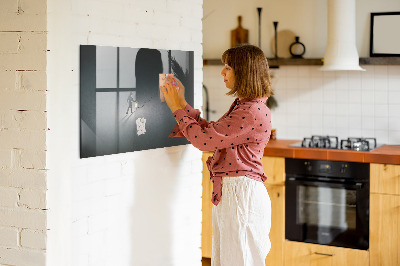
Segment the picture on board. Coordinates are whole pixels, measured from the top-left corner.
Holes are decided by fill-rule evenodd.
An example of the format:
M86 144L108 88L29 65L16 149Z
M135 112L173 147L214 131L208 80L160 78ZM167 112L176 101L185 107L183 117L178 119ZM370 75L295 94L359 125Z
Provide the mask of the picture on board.
M160 92L159 85L161 77L165 74L172 74L181 81L185 88L185 96L189 104L193 106L194 76L193 51L167 50L158 49L81 45L80 50L80 158L84 158L151 149L189 144L185 138L167 138L176 124L175 119L171 116L167 105L162 100L163 96Z

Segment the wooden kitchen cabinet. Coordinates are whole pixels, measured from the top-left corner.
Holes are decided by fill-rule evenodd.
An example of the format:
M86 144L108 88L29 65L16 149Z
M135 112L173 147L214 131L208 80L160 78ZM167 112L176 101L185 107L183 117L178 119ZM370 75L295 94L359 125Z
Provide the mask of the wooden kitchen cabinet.
M285 204L284 200L285 196L285 190L284 186L271 185L265 184L271 201L271 228L269 236L271 243L271 249L268 254L266 258L266 266L270 266L283 265L284 236L285 234L285 224L284 220L285 216L284 209L285 211Z
M284 165L285 159L282 157L263 157L262 161L264 168L264 170L268 178L265 184L266 187L271 200L272 210L272 216L270 238L272 247L266 259L266 266L272 265L271 266L283 265L284 223L284 182L285 178L284 169ZM210 181L210 176L206 164L208 157L213 155L210 151L203 153L203 183L202 206L202 257L210 258L212 254L212 205L211 201L212 189L212 184Z
M284 264L286 266L357 266L364 266L369 265L369 255L368 251L345 248L313 244L290 241L286 240L284 244L284 251L285 255Z
M271 230L269 235L271 243L271 249L266 259L266 266L270 266L283 265L284 236L285 234L285 187L284 188L285 180L285 158L281 157L275 157L263 156L262 161L264 171L268 177L265 183L271 202Z
M371 193L378 193L396 195L400 195L400 165L382 164L378 164L370 163L370 189Z
M202 257L211 258L212 252L212 207L213 205L211 201L212 191L212 183L210 180L210 175L206 163L208 157L214 154L210 152L204 152L202 156L203 166L203 179L202 184L203 188L202 197L202 228L201 241Z
M265 184L274 185L285 185L285 158L281 157L278 157L264 156L261 161L262 162L264 171L268 178L265 182Z
M370 176L371 182L370 207L370 266L383 266L400 265L400 183L400 165L378 164L370 164L371 172Z
M400 265L400 196L394 195L374 194L376 193L370 195L370 254L371 266L385 266Z

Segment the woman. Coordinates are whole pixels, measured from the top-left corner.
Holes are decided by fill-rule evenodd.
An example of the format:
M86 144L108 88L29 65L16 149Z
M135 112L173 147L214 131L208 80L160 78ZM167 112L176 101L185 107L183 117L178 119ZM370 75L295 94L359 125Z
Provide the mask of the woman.
M207 164L213 184L213 193L212 197L213 207L213 240L212 265L234 266L239 265L265 265L265 259L270 249L269 235L271 219L271 203L266 189L263 183L266 179L261 162L264 149L269 140L271 127L270 111L266 105L267 97L272 94L268 64L265 56L259 48L249 45L244 45L226 50L222 56L222 61L225 65L221 72L226 86L229 90L228 95L232 95L237 97L226 114L215 122L209 122L199 117L201 113L187 104L184 98L184 88L178 79L170 79L162 89L167 103L178 123L170 136L185 136L194 146L203 151L214 151L214 155L208 159Z

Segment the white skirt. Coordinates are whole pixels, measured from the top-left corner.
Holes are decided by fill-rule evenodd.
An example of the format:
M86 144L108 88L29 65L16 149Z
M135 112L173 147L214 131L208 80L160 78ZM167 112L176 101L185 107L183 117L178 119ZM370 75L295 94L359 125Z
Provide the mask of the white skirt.
M265 259L271 247L269 236L271 221L271 202L267 191L263 183L244 176L238 177L222 177L222 195L221 200L217 206L213 205L212 216L213 229L212 246L212 266L260 266L265 265Z

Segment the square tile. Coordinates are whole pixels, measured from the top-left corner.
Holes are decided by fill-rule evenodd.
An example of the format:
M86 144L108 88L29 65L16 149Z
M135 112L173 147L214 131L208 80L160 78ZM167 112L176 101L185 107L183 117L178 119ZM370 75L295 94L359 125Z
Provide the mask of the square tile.
M389 118L392 117L400 117L400 104L389 104L388 106Z
M374 91L372 90L362 90L361 95L363 105L364 104L374 103Z
M351 116L354 116L361 117L362 111L362 105L358 103L350 103L349 106L349 113L347 113Z
M380 78L387 78L388 72L388 66L386 65L375 65L374 68L374 75L375 79Z
M388 130L385 130L375 129L375 133L374 131L375 137L376 139L378 144L387 144L388 142L388 138L389 140L388 136L389 136Z
M336 103L336 115L341 116L347 116L349 113L349 104L343 103Z
M398 145L400 142L400 131L389 131L389 135L388 144Z
M298 79L297 77L287 77L286 80L286 87L289 89L295 89L299 88Z
M336 125L337 129L345 129L347 130L349 125L348 122L349 121L348 116L338 115L336 117Z
M365 117L373 117L375 114L374 109L374 105L372 104L362 104L362 110L361 108L362 114L362 116Z
M374 94L374 100L375 104L387 104L388 102L388 92L386 91L375 91Z
M388 131L389 127L389 121L388 117L375 117L375 122L374 124L375 130L379 130Z
M296 66L287 66L285 67L286 73L285 73L286 75L284 76L289 77L298 77L298 67Z
M400 117L389 117L388 121L389 125L389 130L392 131L400 131Z
M374 117L364 116L362 118L362 129L365 130L374 130L375 126L375 122L373 118Z
M375 117L388 117L388 112L389 114L388 109L389 109L387 104L375 104L374 108L375 112Z
M336 105L333 103L325 103L323 107L323 112L324 116L329 115L336 115Z
M351 103L361 103L362 101L362 91L360 90L349 90L348 93L348 101Z
M374 90L377 91L387 91L388 87L388 79L386 78L375 78L374 83Z
M400 104L400 87L398 91L396 91L390 90L388 93L388 103L391 104Z
M350 116L348 117L349 129L361 129L362 127L362 121L360 116Z

